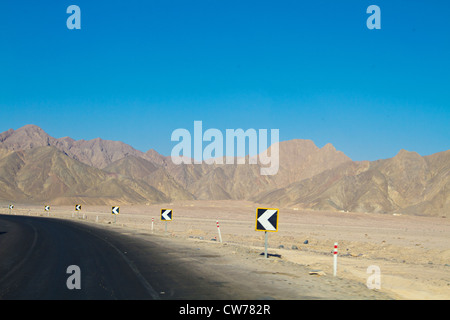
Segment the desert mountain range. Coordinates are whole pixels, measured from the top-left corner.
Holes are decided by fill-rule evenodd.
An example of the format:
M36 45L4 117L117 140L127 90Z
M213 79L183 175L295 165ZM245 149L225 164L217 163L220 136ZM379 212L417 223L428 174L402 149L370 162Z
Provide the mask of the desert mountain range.
M229 165L190 164L174 165L171 160L152 149L144 153L122 142L98 139L77 141L68 137L55 139L37 126L27 125L17 130L11 129L0 134L0 200L6 202L66 204L146 204L179 200L209 199L213 200L232 199L244 199L271 206L319 210L395 213L436 216L450 216L450 150L427 156L421 156L415 152L402 150L393 158L374 161L354 161L328 143L321 149L311 141L298 139L279 143L280 168L277 174L272 176L261 175L259 164Z

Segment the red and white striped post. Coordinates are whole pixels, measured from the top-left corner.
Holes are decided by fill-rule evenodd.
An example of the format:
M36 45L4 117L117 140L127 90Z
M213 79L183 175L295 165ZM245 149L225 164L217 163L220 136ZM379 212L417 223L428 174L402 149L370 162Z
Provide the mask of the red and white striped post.
M333 275L336 276L337 272L337 255L338 251L337 246L338 248L338 244L336 241L334 244L333 258L334 257L333 271Z
M216 222L218 230L219 237L220 243L222 243L222 239L220 229L218 219Z
M152 221L151 230L153 234L154 226L154 219L152 216Z

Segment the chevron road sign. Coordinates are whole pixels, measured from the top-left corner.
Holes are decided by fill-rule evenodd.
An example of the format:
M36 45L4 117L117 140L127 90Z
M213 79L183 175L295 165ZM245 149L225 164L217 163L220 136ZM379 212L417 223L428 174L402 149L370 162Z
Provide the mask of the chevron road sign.
M279 209L269 208L257 208L256 221L256 228L255 226L256 231L262 231L277 232L278 230L278 217Z
M172 215L173 211L170 209L161 209L161 221L172 221Z
M81 211L81 205L77 204L76 206L75 204L75 211Z
M116 215L119 214L119 206L113 206L112 209L112 214Z
M44 210L48 212L49 210L50 212L50 206L46 205L44 208Z
M278 217L279 209L269 208L257 208L256 213L256 228L255 226L256 231L265 231L265 244L264 257L267 258L268 256L267 250L268 248L268 232L278 232Z

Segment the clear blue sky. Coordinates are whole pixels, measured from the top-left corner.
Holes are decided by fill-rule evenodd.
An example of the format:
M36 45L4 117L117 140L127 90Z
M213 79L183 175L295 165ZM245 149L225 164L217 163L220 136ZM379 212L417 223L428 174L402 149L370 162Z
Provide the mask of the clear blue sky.
M193 120L202 120L204 129L280 129L280 140L311 139L320 147L329 142L354 160L372 160L393 157L401 148L424 155L450 149L450 1L352 0L293 1L279 0L180 0L115 1L85 0L43 0L37 1L1 0L0 8L0 131L35 123L56 138L67 136L77 139L100 138L123 141L142 151L152 148L168 156L175 143L170 141L171 132L179 127L193 131ZM366 8L372 3L381 7L381 30L368 30ZM81 30L68 30L66 8L73 3L81 8Z

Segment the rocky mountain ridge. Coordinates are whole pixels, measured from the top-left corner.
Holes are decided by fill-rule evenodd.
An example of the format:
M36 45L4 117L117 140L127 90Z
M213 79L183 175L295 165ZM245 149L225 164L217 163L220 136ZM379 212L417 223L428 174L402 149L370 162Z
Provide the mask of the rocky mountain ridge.
M312 141L299 139L279 142L279 172L272 176L260 175L260 164L187 164L175 165L171 160L152 149L144 153L122 142L98 139L77 141L69 137L53 138L38 126L28 125L16 130L11 129L0 134L0 199L7 201L64 204L82 203L95 204L146 204L179 200L209 199L213 200L232 199L244 199L271 206L303 208L317 210L401 213L437 216L447 216L450 211L450 150L423 157L416 153L402 150L393 158L374 161L353 161L329 143L320 149Z

